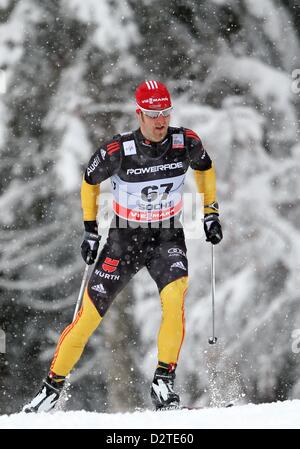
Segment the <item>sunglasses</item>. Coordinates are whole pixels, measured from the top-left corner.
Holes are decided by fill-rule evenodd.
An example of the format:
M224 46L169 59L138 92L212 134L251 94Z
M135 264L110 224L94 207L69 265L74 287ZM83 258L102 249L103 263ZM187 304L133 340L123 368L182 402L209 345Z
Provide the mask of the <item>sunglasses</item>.
M139 106L137 107L147 116L151 118L158 118L161 114L163 117L167 117L170 116L171 112L171 110L174 108L172 107L159 111L151 110L147 110L142 108Z

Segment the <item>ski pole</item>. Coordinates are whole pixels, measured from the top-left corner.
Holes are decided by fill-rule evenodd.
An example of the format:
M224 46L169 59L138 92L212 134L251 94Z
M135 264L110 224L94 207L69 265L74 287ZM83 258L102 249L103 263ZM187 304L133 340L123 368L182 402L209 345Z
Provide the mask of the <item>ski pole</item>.
M86 264L85 268L81 285L78 297L76 304L72 322L74 322L75 318L76 318L77 314L82 302L82 300L87 282L88 278L89 266L90 265Z
M214 246L215 245L211 244L211 289L212 309L212 337L209 338L208 341L209 344L214 344L217 342L217 338L215 335L215 267L214 250Z
M90 266L86 263L79 293L74 311L72 323L75 321L76 317L81 305L84 293L87 283L88 279L88 275ZM70 385L69 379L70 375L70 373L65 379L69 381L64 384L64 385L61 391L60 396L58 403L56 407L57 410L64 410L65 403L68 399L68 397L67 392ZM88 258L87 263L89 260Z

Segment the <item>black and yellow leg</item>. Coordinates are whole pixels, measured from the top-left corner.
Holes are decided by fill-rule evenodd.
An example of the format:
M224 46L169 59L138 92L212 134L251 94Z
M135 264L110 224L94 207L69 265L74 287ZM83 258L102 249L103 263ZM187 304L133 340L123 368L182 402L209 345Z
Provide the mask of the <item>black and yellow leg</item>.
M58 342L57 346L51 366L51 371L57 375L62 376L67 376L70 372L80 357L89 338L99 325L102 319L102 318L91 300L86 289L84 294L82 306L78 313L76 318L62 333Z
M162 319L158 339L158 360L164 364L171 365L176 365L177 363L184 338L185 332L184 304L188 283L188 277L186 276L178 279L170 283L163 288L160 293L162 309Z

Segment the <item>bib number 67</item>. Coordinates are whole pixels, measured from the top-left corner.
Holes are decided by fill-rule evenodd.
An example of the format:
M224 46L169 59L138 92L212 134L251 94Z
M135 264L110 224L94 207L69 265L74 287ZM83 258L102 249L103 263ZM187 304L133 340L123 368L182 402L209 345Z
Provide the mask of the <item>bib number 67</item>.
M149 202L154 202L158 197L160 188L165 188L165 189L162 194L161 200L166 200L173 186L173 183L165 183L167 184L162 184L159 186L155 185L151 186L147 186L142 189L141 194L142 200Z

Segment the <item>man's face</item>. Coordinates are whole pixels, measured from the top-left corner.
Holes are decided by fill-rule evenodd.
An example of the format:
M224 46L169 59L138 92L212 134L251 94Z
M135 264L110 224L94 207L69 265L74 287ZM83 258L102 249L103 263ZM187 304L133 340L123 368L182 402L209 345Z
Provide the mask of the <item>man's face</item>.
M141 130L144 137L153 142L160 142L166 137L168 128L170 121L170 115L166 117L161 114L156 118L152 118L146 115L144 112L140 111L138 114L138 118Z

